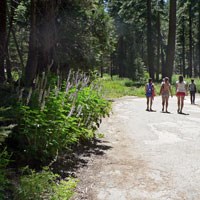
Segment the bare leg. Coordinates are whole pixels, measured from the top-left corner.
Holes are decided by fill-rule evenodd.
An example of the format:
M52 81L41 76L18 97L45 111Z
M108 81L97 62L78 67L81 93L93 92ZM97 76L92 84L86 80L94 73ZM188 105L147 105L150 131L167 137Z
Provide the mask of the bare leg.
M180 105L181 103L180 107L181 105L180 112L181 114L182 112L182 111L184 104L184 96L181 96L181 100L180 98L181 101Z
M193 93L192 96L193 96L192 103L195 104L195 93Z
M152 97L148 97L150 98L150 110L152 110L152 105L153 101Z
M193 103L193 99L192 92L190 92L190 97L191 105Z
M177 112L180 112L180 96L178 96L177 99L178 108Z
M168 112L168 103L169 97L165 97L166 105L166 112Z
M149 98L151 97L147 97L147 109L146 109L148 112L149 108Z
M162 96L162 113L164 111L165 99L164 98L166 97Z

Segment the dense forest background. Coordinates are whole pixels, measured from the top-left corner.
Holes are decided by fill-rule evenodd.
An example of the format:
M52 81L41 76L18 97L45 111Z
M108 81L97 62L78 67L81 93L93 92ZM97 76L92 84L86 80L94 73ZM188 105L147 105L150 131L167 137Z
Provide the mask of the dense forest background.
M99 0L76 1L48 0L34 0L30 1L16 0L2 0L0 4L0 17L1 21L0 28L0 83L14 81L18 78L22 79L24 85L30 86L37 75L42 73L50 66L52 72L62 74L64 78L71 69L80 69L84 71L94 70L98 70L102 76L104 72L134 79L141 79L146 70L152 78L158 80L163 76L167 76L171 77L173 73L180 73L187 77L200 76L199 64L200 58L200 3L197 1L187 0L177 1L151 0L144 1L136 0L129 1L111 0L107 1Z
M0 0L0 199L69 199L74 192L70 191L76 187L76 181L67 179L63 183L64 178L68 177L67 167L71 167L68 162L65 166L58 167L58 160L72 162L74 153L88 143L95 144L96 131L100 124L102 118L109 114L111 107L109 102L103 98L99 81L106 73L112 77L116 75L120 78L128 78L142 85L149 76L159 83L163 77L167 76L171 79L174 74L181 74L185 77L200 77L200 1L186 0L56 0Z

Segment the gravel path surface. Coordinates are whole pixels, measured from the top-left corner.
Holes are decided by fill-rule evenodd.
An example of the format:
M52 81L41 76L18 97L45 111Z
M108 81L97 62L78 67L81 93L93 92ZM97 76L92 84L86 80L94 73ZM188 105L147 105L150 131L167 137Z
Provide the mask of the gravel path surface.
M183 111L186 114L177 114L176 97L170 98L169 103L169 109L170 113L161 113L161 97L157 96L154 101L153 108L156 112L149 112L145 111L146 105L146 98L126 97L114 100L113 109L111 116L103 120L99 132L106 136L98 143L100 150L98 154L86 157L88 164L78 171L77 175L80 180L77 190L77 195L71 199L76 200L84 199L91 200L200 200L200 97L198 96L196 101L197 105L191 105L189 101L189 97L186 97L185 104Z

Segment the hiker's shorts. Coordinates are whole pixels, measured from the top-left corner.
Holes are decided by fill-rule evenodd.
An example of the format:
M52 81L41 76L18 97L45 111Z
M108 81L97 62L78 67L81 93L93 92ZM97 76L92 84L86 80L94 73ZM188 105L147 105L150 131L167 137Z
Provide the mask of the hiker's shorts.
M178 92L177 91L176 96L180 96L184 97L185 96L185 92Z

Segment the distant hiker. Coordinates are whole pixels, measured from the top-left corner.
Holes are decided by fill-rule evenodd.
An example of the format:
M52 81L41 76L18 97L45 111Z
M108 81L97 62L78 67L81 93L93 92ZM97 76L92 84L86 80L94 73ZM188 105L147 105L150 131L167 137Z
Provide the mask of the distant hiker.
M168 112L168 104L169 96L170 94L172 98L172 93L171 86L169 82L169 78L167 77L165 77L163 82L162 82L160 90L160 94L162 97L162 112L164 112L164 108L165 108L165 112L169 113Z
M191 83L189 85L190 96L191 104L195 104L195 98L196 88L196 84L195 84L193 79L191 79Z
M155 92L154 85L151 78L149 78L148 82L145 87L145 93L147 100L147 106L146 111L153 111L152 109L153 99L155 95Z
M184 104L184 99L186 94L187 96L187 85L185 81L183 80L183 76L179 76L179 80L177 81L176 82L176 91L177 101L178 107L177 111L178 113L182 113L182 111Z

